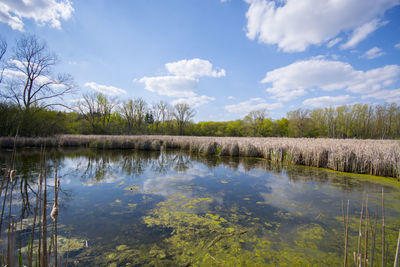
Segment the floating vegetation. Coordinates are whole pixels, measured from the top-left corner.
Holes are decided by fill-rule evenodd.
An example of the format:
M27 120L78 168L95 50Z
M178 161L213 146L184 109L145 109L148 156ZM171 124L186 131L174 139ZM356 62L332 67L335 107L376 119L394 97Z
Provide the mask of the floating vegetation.
M343 265L345 227L340 199L346 198L350 199L347 248L349 266L353 264L353 252L358 253L358 240L360 225L361 198L364 191L369 192L368 211L364 200L360 253L364 263L366 229L368 229L368 261L372 259L371 246L375 237L374 265L381 265L381 216L375 217L375 205L381 214L381 187L385 188L385 252L387 265L393 265L400 226L399 217L400 213L399 184L392 179L376 178L332 172L320 169L295 166L283 166L259 159L202 157L183 153L178 155L170 153L99 151L83 151L79 152L54 153L46 159L50 174L57 168L62 173L57 217L53 211L56 188L52 180L47 180L46 239L47 255L53 259L47 263L54 263L54 245L57 240L57 254L74 266L338 266ZM35 154L30 149L27 156L18 158L16 169L11 210L17 222L16 227L10 227L10 237L15 234L15 257L14 262L18 262L18 253L21 246L23 264L28 265L28 257L35 254L27 251L37 251L39 222L43 222L43 207L40 213L39 201L35 225L35 241L29 243L39 189L38 184ZM8 226L8 215L11 187L10 182L7 195L4 216L4 225ZM27 201L32 208L19 220L21 209ZM84 186L90 177L97 177L98 186ZM28 197L20 192L26 185L20 181L27 181ZM3 181L1 200L3 201L7 180ZM53 226L54 220L57 220L57 238ZM8 231L3 227L3 237L8 238ZM7 243L0 241L2 248L7 247ZM375 218L379 219L375 232ZM181 166L184 157L186 166Z
M137 194L141 191L139 191L139 186L137 185L133 185L131 186L123 188L128 191L135 193L133 194Z

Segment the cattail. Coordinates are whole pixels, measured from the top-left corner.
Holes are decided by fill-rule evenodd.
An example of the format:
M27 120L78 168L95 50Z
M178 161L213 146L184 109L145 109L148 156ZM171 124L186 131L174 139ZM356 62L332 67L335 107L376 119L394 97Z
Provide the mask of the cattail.
M54 222L58 216L58 206L55 202L53 205L53 207L51 213L51 217L53 220Z
M15 177L16 171L15 170L11 170L10 174L10 178L11 182L13 182Z

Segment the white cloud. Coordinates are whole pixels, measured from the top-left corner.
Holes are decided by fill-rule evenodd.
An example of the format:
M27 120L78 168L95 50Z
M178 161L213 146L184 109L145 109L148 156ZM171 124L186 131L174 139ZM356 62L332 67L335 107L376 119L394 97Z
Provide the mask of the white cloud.
M277 44L279 48L286 52L305 51L309 45L319 45L325 42L332 46L339 41L336 37L343 32L352 32L352 35L344 47L352 47L365 38L377 28L383 25L379 19L384 15L385 11L399 4L399 0L382 0L378 1L374 0L339 0L331 1L309 0L300 1L298 0L274 1L264 0L244 0L250 5L246 15L248 21L247 26L247 37L253 40L256 39L263 43L270 44Z
M2 0L0 4L0 22L7 23L13 30L23 31L24 24L22 19L32 19L40 25L49 25L54 28L61 29L61 20L66 20L70 18L74 10L70 1L66 0L56 1L58 0Z
M396 43L394 47L398 49L400 49L400 43L397 43L397 45Z
M159 76L155 77L143 77L138 81L145 84L145 89L158 94L167 96L172 97L192 97L196 95L194 91L198 88L198 80L194 78L189 77L171 76Z
M232 100L237 99L233 96L228 96L229 101L230 100Z
M266 91L272 94L272 98L281 101L288 101L301 96L306 95L309 91L321 89L325 91L342 90L346 90L353 93L367 93L374 92L378 90L385 89L396 81L400 75L400 66L396 65L389 65L379 68L373 69L366 71L356 70L349 64L344 62L313 58L313 59L296 62L284 67L276 69L267 73L265 77L261 82L273 84Z
M204 95L200 96L195 92L198 88L199 78L204 77L211 77L218 78L226 75L226 71L223 69L215 69L210 61L197 58L187 60L182 60L165 64L165 67L170 75L164 76L144 77L138 80L134 80L145 84L145 89L163 96L178 98L177 100L173 101L174 104L181 103L187 103L194 107L202 105L214 100L216 98Z
M221 77L226 75L225 69L217 70L213 69L212 64L208 60L204 60L197 58L189 60L183 60L175 62L164 64L169 73L177 76L184 77L189 77L194 78L206 76L213 77Z
M342 41L342 38L338 37L339 38L332 39L332 40L328 42L327 47L330 48L332 47L341 41Z
M368 35L375 31L378 28L388 23L386 22L381 22L377 19L375 19L355 29L352 34L350 38L346 43L341 46L341 48L346 49L354 47L360 42L365 39Z
M382 50L383 49L376 47L374 47L372 48L365 52L365 53L362 57L369 59L373 59L381 56L385 54Z
M106 95L112 95L114 96L122 94L126 94L127 92L124 90L123 89L112 86L109 86L98 84L94 82L87 82L86 81L85 86L97 91Z
M383 90L370 94L366 95L362 97L363 99L368 98L373 98L383 100L390 103L396 102L394 103L400 103L400 89L395 89L393 90Z
M227 111L231 113L242 114L246 114L250 112L250 111L266 109L264 110L272 110L279 109L283 107L283 104L278 102L279 103L267 103L265 99L261 98L252 98L248 100L241 102L237 104L227 105L224 107Z
M326 96L311 98L307 99L302 102L303 105L307 107L318 108L329 106L334 106L347 104L355 97L353 97L349 95L342 95L338 96Z
M185 103L194 108L196 108L200 106L208 103L215 100L215 99L216 98L203 95L201 96L196 96L184 98L180 98L172 102L173 105L184 103Z

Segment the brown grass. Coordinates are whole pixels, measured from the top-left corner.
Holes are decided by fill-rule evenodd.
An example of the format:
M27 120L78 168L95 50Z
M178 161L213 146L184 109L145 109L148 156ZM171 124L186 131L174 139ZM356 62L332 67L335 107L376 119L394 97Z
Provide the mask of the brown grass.
M393 177L400 179L400 140L368 140L346 139L336 139L286 138L226 137L200 137L178 136L111 136L89 135L61 135L56 137L42 138L17 138L16 147L38 147L42 146L51 147L81 147L101 149L132 149L147 150L180 149L196 153L209 155L232 156L261 157L275 162L309 166L326 168L337 171ZM0 148L12 148L14 138L2 137L0 141Z

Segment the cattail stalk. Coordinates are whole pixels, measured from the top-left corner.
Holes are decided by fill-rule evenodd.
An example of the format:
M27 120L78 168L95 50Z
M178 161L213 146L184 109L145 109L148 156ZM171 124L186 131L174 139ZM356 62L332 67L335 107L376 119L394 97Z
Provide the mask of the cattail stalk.
M359 229L358 242L357 255L357 259L356 264L358 267L361 263L361 247L362 229L362 222L363 216L364 204L364 200L363 198L361 212L360 216Z
M400 230L399 233L397 244L396 254L395 256L394 267L398 267L399 263L399 258L400 242Z
M347 265L347 255L348 239L348 229L349 213L349 201L348 199L347 206L347 213L345 225L345 243L344 260L344 267L348 266Z
M3 177L0 189L0 198L1 200L2 193L4 186L5 181L8 176L9 169L7 168L9 167L6 167Z
M385 219L384 202L384 190L382 186L382 267L385 267Z
M55 170L54 181L55 182L54 191L55 198L52 211L51 212L51 218L53 219L54 239L54 253L55 263L55 267L59 266L58 265L57 258L58 260L57 243L57 228L58 208L58 194L59 190L60 182L57 178L57 170Z
M369 218L368 207L368 194L366 197L365 218L365 232L364 249L364 267L367 267L368 253L368 222Z
M0 238L1 236L2 231L2 227L4 212L5 206L7 194L8 193L9 183L10 179L7 179L6 188L4 197L3 202L1 215L0 222Z
M42 261L43 267L47 267L48 266L47 249L47 168L45 160L44 161L44 182L43 201L43 216L42 221L43 219L42 232L42 239L43 247L42 252L43 250L42 257Z
M375 246L376 238L377 226L378 210L378 206L376 205L375 222L375 224L373 232L373 242L371 250L371 261L370 266L373 267L375 252Z

